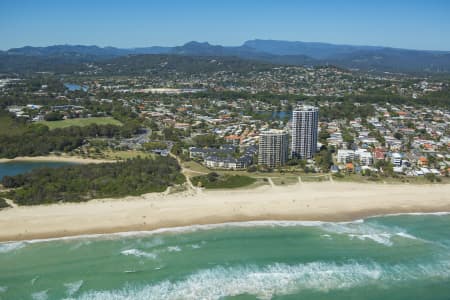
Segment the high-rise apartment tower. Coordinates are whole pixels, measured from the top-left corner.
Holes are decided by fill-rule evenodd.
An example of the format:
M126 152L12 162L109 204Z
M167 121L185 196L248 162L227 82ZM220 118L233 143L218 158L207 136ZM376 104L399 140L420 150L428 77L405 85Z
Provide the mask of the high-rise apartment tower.
M313 157L316 151L317 146L318 130L318 113L319 111L317 107L304 105L298 107L293 111L292 122L292 131L291 154L293 158L308 159Z
M273 129L268 131L262 132L260 135L259 146L258 163L272 168L284 165L288 159L289 149L288 151L289 139L287 131Z

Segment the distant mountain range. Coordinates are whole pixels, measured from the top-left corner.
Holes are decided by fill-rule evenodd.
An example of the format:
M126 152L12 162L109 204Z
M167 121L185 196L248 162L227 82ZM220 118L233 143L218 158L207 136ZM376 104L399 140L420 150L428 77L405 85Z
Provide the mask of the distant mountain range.
M246 60L254 60L273 64L296 65L305 65L309 66L329 64L362 71L379 72L424 73L450 73L450 51L435 51L413 50L373 46L338 45L325 43L297 42L270 40L250 40L239 46L232 47L228 46L212 45L206 42L202 43L192 41L181 46L171 47L147 47L127 49L108 47L73 45L59 45L44 47L29 47L15 48L0 52L0 71L14 70L14 67L5 68L8 64L13 65L15 60L20 60L19 64L23 66L29 61L40 65L50 60L69 63L90 62L102 61L124 56L146 54L156 54L190 56L225 57L235 57Z

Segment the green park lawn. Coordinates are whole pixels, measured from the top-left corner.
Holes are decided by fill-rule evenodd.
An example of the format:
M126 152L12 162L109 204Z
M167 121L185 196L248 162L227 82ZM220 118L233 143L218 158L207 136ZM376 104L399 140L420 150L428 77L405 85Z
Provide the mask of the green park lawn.
M91 124L104 125L109 125L107 124L121 126L122 124L121 122L111 117L93 117L91 118L81 118L71 119L56 121L43 121L39 122L39 124L43 124L49 127L51 129L50 130L58 128L63 128L73 126L81 126L79 127L87 126Z
M219 175L216 177L212 178L208 175L204 175L200 176L196 176L190 179L194 185L203 187L207 189L219 189L238 188L248 186L254 184L257 180L253 178L247 176L235 175Z

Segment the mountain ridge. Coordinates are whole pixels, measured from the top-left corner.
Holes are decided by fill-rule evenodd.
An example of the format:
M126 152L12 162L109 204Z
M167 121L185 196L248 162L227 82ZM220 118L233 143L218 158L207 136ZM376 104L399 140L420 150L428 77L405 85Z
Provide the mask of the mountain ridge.
M100 47L93 45L56 45L44 47L37 47L27 46L19 48L14 48L0 52L0 58L15 55L21 55L37 57L64 59L81 62L100 61L122 56L146 54L159 54L193 56L210 56L223 57L230 56L248 60L260 61L273 64L294 65L304 65L311 66L329 64L351 69L376 72L437 73L450 73L450 51L420 50L395 48L380 46L368 46L340 45L327 43L294 41L270 40L255 39L246 41L241 46L231 46L213 45L207 42L200 42L192 41L180 46L169 47L159 46L132 48Z

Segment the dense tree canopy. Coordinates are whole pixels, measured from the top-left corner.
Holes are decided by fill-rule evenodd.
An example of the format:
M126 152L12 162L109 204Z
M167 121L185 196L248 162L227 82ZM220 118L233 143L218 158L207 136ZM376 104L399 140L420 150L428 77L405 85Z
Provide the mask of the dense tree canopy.
M176 160L169 157L158 157L154 159L147 159L137 158L123 162L67 166L59 168L46 168L36 169L29 173L13 176L4 176L1 183L7 188L14 188L14 190L8 193L7 198L11 198L20 205L33 205L46 203L86 201L93 198L120 197L131 195L139 195L151 192L162 192L170 185L183 183L185 179Z
M74 126L65 128L58 128L50 131L47 126L39 124L29 124L20 119L16 119L4 112L0 111L0 158L13 158L19 156L33 156L46 155L53 151L70 151L82 145L85 139L91 137L129 137L139 130L139 123L129 122L123 126L107 125L99 125L93 124L83 127L78 127Z

